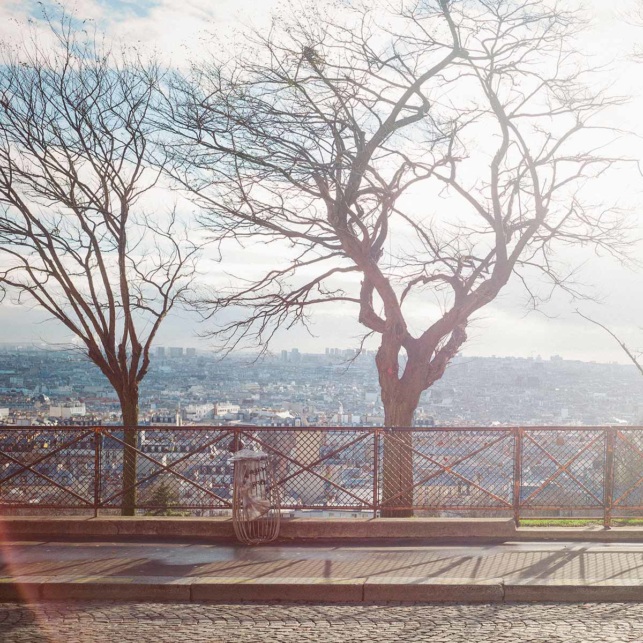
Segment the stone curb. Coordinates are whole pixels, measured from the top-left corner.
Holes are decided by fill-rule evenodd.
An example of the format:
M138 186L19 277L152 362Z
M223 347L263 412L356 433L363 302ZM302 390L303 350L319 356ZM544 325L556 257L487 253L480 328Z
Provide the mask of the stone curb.
M518 582L511 581L504 584L504 602L555 602L559 603L572 602L643 602L643 580L619 582L590 582L584 585L577 585L572 582L558 581L550 581L546 579L539 579L535 581L524 579Z
M391 601L414 602L451 602L474 603L492 603L503 602L503 590L502 581L498 579L493 580L467 581L448 579L442 580L438 578L432 579L394 578L377 577L367 579L364 584L364 602L386 602Z
M202 518L118 517L79 518L59 517L0 517L0 531L5 540L80 537L120 537L127 538L152 536L177 539L184 538L234 540L234 532L231 519ZM516 530L512 520L502 519L488 519L480 520L458 519L443 520L427 519L318 519L297 518L282 520L279 540L302 540L388 538L434 539L439 538L509 538L515 536Z
M585 602L643 602L643 581L613 583L597 582L585 585L568 582L525 579L518 582L499 579L468 582L462 579L409 579L372 577L365 580L313 578L284 578L248 579L217 577L185 578L153 577L62 578L28 576L0 579L0 601L18 602L84 600L111 600L127 602L232 602L294 601L330 603L379 603L388 601L414 603L441 603L446 602L467 603L552 602L562 603Z
M643 529L635 527L622 527L606 530L601 527L567 528L516 528L512 519L433 519L429 518L391 519L349 519L296 518L282 520L280 541L299 541L383 539L410 539L414 540L465 539L537 541L542 540L608 542L643 541ZM0 517L0 540L33 540L79 538L99 538L124 539L154 537L167 539L234 540L233 522L227 518L121 517Z

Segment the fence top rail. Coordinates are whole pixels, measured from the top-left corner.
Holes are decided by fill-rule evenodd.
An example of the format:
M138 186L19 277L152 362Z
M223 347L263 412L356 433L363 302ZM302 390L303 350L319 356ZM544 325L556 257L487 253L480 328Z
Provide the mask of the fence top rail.
M403 432L423 433L438 432L469 432L510 433L520 430L529 431L592 432L611 430L643 431L643 426L613 425L549 426L545 425L535 426L524 425L508 426L438 426L430 427L397 427L393 428L381 427L341 426L315 426L295 427L273 426L235 425L185 425L181 426L159 425L141 425L134 427L127 427L120 425L93 425L89 426L61 425L0 425L0 433L4 432L36 430L43 432L49 431L106 432L118 432L126 429L140 432L145 431L170 431L174 432L191 431L264 432L360 432L370 433Z

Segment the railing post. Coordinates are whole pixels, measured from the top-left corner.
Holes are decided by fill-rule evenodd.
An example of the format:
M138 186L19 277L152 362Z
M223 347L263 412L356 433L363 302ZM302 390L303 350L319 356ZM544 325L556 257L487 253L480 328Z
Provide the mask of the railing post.
M101 481L101 472L102 438L100 428L94 428L94 509L94 517L98 517L98 510L100 501Z
M604 483L604 529L611 529L613 497L614 481L614 452L616 437L616 427L610 427L605 429L605 460Z
M230 452L235 453L243 448L243 444L241 440L241 432L239 428L235 427L233 430L233 439L230 448Z
M373 446L373 517L376 518L379 507L379 455L380 433L379 429L374 429Z
M514 521L517 528L520 522L521 486L522 464L522 448L523 428L514 428L514 459L513 482L513 507Z

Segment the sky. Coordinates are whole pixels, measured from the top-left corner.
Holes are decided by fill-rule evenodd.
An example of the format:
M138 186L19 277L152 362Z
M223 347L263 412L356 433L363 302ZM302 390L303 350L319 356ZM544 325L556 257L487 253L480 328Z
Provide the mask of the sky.
M643 267L636 271L608 258L595 259L583 252L574 252L567 257L569 264L582 266L578 275L597 301L572 301L563 293L558 293L549 304L531 313L520 290L514 282L491 304L478 313L469 326L469 339L463 351L465 355L549 356L556 354L568 359L626 362L627 358L611 337L574 313L578 309L608 325L634 349L643 348ZM110 39L126 43L139 43L156 51L178 64L214 45L225 48L233 37L235 27L249 22L260 28L269 22L270 12L282 7L276 0L85 0L65 4L76 16L94 20ZM628 138L629 154L643 163L643 126L639 122L643 107L643 67L632 62L629 55L639 39L643 44L643 30L628 26L628 16L637 4L636 0L590 0L587 4L594 21L584 43L602 62L612 65L614 88L632 95L630 103L620 109L619 123L635 133ZM311 336L303 329L294 329L277 335L272 347L274 351L295 347L305 352L323 352L325 347L356 348L362 331L354 310L334 307L317 310L311 317ZM0 306L0 342L27 342L66 343L70 338L64 329L33 307L14 305L6 299ZM30 0L0 0L0 39L20 40L28 29L40 29L41 3ZM209 328L199 323L194 315L178 311L163 324L156 344L209 348L209 340L198 337ZM633 225L643 233L637 210L643 198L643 177L640 185L616 176L613 185L614 193L627 193ZM260 251L249 249L229 257L226 269L234 274L234 265L260 264L266 260ZM633 253L643 258L643 244Z

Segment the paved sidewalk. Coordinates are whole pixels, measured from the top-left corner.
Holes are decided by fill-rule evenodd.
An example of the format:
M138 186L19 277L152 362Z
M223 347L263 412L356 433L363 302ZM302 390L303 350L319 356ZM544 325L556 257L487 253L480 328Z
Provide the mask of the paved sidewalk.
M221 544L132 542L17 542L3 544L0 556L0 600L36 601L58 599L153 601L264 601L269 600L342 602L421 601L494 602L533 601L643 601L643 543L586 543L510 542L499 544L379 544L371 542L364 545L276 545L257 547Z
M572 604L403 605L395 604L344 605L279 604L197 604L173 603L153 604L112 603L104 602L48 603L32 605L0 604L0 642L5 643L90 643L115 641L125 643L392 643L404 642L431 643L631 643L643 641L643 606L635 603Z

